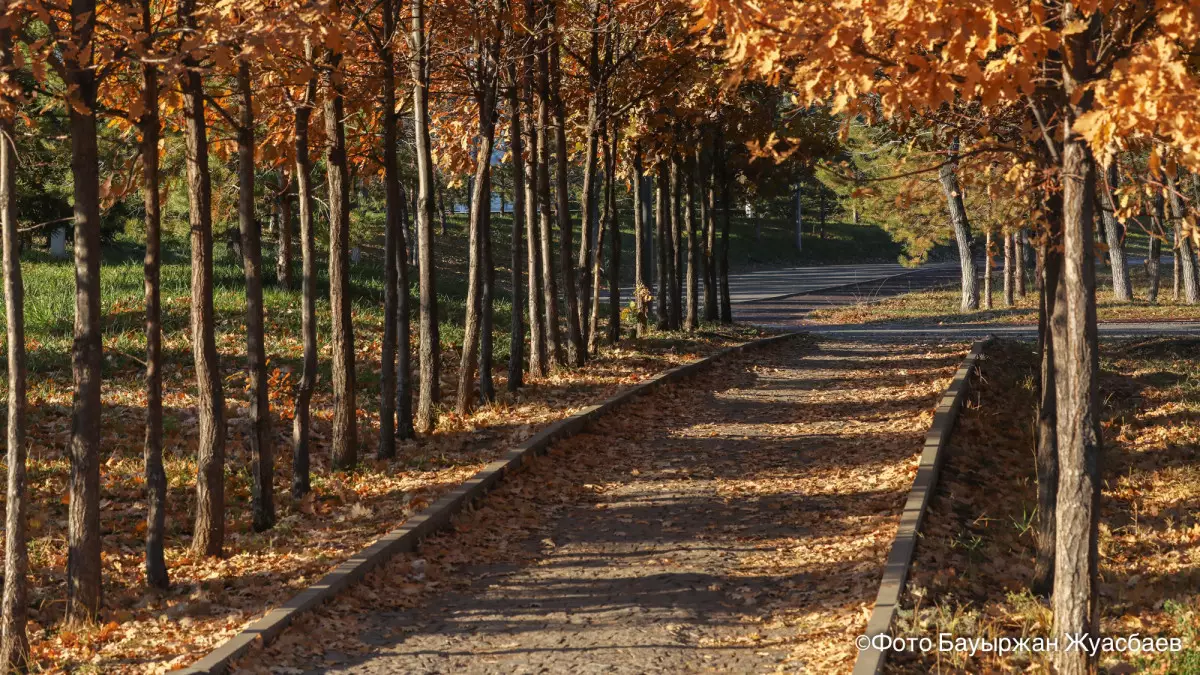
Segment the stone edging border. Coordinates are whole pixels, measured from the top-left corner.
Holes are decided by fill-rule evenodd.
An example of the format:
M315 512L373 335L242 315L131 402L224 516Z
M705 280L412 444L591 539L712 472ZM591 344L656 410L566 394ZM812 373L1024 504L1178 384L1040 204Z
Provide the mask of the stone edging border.
M694 374L723 357L790 339L804 333L792 332L751 341L723 349L709 356L662 372L602 402L552 424L490 463L486 467L387 534L339 565L316 582L215 648L200 660L176 672L188 675L217 675L227 672L234 661L245 655L256 643L264 645L273 641L301 614L310 611L351 585L363 579L368 572L401 553L414 551L422 539L450 525L454 517L496 485L507 473L521 467L525 460L545 453L554 442L578 434L590 424L613 409L662 385L672 383Z
M900 602L919 536L919 531L929 502L932 498L947 445L959 413L970 387L970 376L977 366L985 345L992 339L988 337L975 342L945 391L936 409L930 429L927 433L916 476L901 515L900 524L886 562L876 602L864 633L869 637L888 633ZM853 675L875 675L880 672L887 656L887 651L869 647L859 651L853 670Z

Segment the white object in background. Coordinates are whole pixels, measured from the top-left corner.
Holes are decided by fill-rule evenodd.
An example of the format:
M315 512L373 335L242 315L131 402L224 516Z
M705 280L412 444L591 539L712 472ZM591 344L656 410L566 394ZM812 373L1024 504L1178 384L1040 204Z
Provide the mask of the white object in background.
M352 263L356 264L360 262L361 256L361 249L356 246L351 248L350 253L350 258Z
M67 259L66 246L66 228L60 226L51 231L50 242L51 255L57 259Z

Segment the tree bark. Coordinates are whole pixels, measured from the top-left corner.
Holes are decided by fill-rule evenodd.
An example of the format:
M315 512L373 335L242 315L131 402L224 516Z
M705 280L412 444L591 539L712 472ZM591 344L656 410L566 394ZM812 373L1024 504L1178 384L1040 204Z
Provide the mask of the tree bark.
M398 345L399 318L398 313L399 295L407 292L407 287L399 287L398 268L407 264L406 258L398 254L398 247L403 247L405 223L401 214L403 195L397 156L398 129L395 61L389 46L396 32L395 2L384 0L381 6L383 26L382 39L376 49L381 62L381 68L383 153L385 208L384 257L383 283L384 289L384 328L380 350L381 362L380 376L379 435L376 456L380 459L390 459L396 455L396 410L398 406L396 357L398 347L407 350L408 344Z
M727 324L732 323L732 316L729 280L729 260L731 213L732 206L729 174L725 157L725 150L723 138L718 132L716 147L717 165L719 169L721 192L721 211L722 225L720 261L718 270L720 291L720 322Z
M539 134L536 125L535 99L536 95L535 55L536 41L531 38L523 55L523 91L518 90L526 122L524 133L528 142L524 150L525 223L527 246L529 331L530 331L528 372L531 377L544 377L548 369L547 360L543 258L538 215L540 203L539 187L541 174L545 169L539 163ZM534 0L525 0L526 17L536 17L536 10Z
M683 324L683 277L684 273L682 237L683 233L681 206L683 183L680 174L683 170L679 156L673 155L670 167L670 228L669 279L671 294L670 328L675 331L681 329Z
M686 291L686 312L684 330L694 333L698 326L698 273L699 257L694 205L698 168L697 163L693 157L689 157L685 171L683 203L683 225L686 229L687 244Z
M632 163L633 175L633 206L635 249L634 267L635 277L634 299L636 304L636 334L638 338L646 336L649 330L648 325L647 297L649 293L646 284L646 222L644 204L644 171L640 144L634 142Z
M330 217L329 230L329 272L332 351L331 372L334 406L331 439L331 462L335 468L348 469L357 463L356 375L349 262L350 237L349 222L349 178L345 134L343 85L340 70L341 54L327 48L323 75L327 181Z
M397 175L398 214L400 227L396 240L395 260L397 273L396 350L396 434L400 440L412 439L415 435L412 403L411 346L411 300L409 266L410 217L407 195Z
M567 141L566 136L566 112L561 93L561 81L560 46L557 29L551 33L550 66L550 100L552 104L556 139L555 149L556 163L556 191L560 237L560 261L563 285L567 303L568 359L574 367L582 367L586 360L586 348L580 326L579 302L575 280L575 270L571 256L572 242L572 225L569 210ZM548 23L551 28L557 27L557 9L555 0L547 0Z
M608 152L609 162L609 178L607 184L608 216L608 229L610 240L610 250L608 276L608 293L609 305L607 338L610 344L615 345L621 340L621 297L619 281L622 242L617 200L615 190L620 129L615 122L612 126L610 144Z
M432 224L434 178L431 145L428 101L429 79L429 49L425 32L424 0L411 0L411 29L409 41L410 71L413 82L413 114L418 176L417 225L420 306L419 335L420 386L416 424L418 430L425 432L432 431L436 423L434 407L439 397L439 334Z
M1062 284L1061 195L1055 195L1047 201L1048 231L1044 234L1038 248L1037 279L1039 298L1038 350L1040 366L1037 415L1036 461L1038 484L1038 518L1035 539L1036 552L1034 574L1031 584L1031 593L1048 598L1053 590L1055 560L1058 480L1057 420L1056 407L1057 395L1055 381L1055 343L1066 341L1066 303L1063 294L1066 287Z
M158 108L158 71L156 66L148 62L143 64L143 113L138 122L142 138L141 150L146 239L144 266L146 357L146 427L144 443L144 472L147 494L147 526L145 538L145 573L148 586L165 590L169 585L169 577L165 562L164 547L167 482L162 456L163 444L163 419L161 369L162 361L162 339L160 294L161 244L161 222L159 188L159 142L161 130ZM143 0L141 7L143 26L147 36L152 34L151 2ZM148 53L151 47L148 36L144 45Z
M269 395L266 366L260 230L254 214L254 157L255 147L251 73L248 60L242 57L238 62L237 83L239 110L237 130L238 162L238 213L243 252L243 263L246 288L247 367L248 371L251 422L250 447L252 470L252 501L253 529L262 532L272 527L275 520L273 497L274 458L270 424Z
M1103 191L1102 214L1108 249L1114 297L1117 301L1128 302L1133 300L1132 287L1128 272L1128 265L1125 246L1125 227L1116 217L1116 205L1114 191L1118 188L1119 176L1117 163L1115 158L1110 161L1105 173L1105 183Z
M24 290L20 260L20 242L16 208L16 154L13 138L13 119L11 115L0 116L0 231L2 235L8 378L7 405L7 487L5 509L4 579L0 633L0 666L6 672L24 672L28 666L29 646L26 627L28 607L28 574L26 470L26 361L24 325ZM12 28L0 26L0 69L11 77L14 66Z
M491 302L487 289L488 261L484 255L489 226L490 204L490 167L494 136L494 85L492 72L491 49L484 50L477 39L477 45L472 58L479 62L480 89L475 95L478 108L478 144L475 151L475 170L469 219L469 257L468 284L463 343L458 376L458 386L456 394L456 411L459 416L467 414L473 405L476 363L480 365L480 396L488 400L482 386L484 377L491 374L483 372L485 349L481 349L481 333L490 333L490 326L483 326L484 305Z
M1015 283L1017 296L1022 299L1026 297L1027 291L1027 268L1028 232L1026 228L1021 228L1014 234L1015 240Z
M983 279L983 308L990 311L993 307L993 285L994 251L993 233L990 229L985 232L985 249Z
M1010 232L1003 233L1004 274L1003 285L1004 298L1005 306L1011 308L1015 303L1015 265L1016 265L1014 245L1014 233Z
M1195 304L1200 302L1200 280L1197 276L1197 264L1190 237L1183 235L1183 220L1186 215L1186 209L1173 178L1167 177L1167 184L1172 215L1175 224L1174 228L1176 243L1175 257L1178 262L1182 284L1184 299L1187 304Z
M1098 634L1098 510L1100 490L1099 459L1101 448L1097 378L1099 369L1098 361L1093 246L1096 178L1094 160L1085 141L1070 130L1073 114L1064 121L1063 179L1064 295L1066 310L1066 339L1054 345L1057 410L1057 438L1059 462L1059 486L1057 498L1056 550L1053 599L1056 635L1064 645L1067 635ZM1070 93L1072 83L1087 80L1087 36L1078 33L1067 40L1064 72ZM1078 649L1056 652L1055 669L1063 675L1081 675L1093 669L1094 659Z
M1147 301L1155 304L1158 298L1160 283L1160 263L1162 239L1165 233L1165 205L1162 191L1158 189L1153 200L1154 213L1152 219L1152 224L1156 230L1150 234L1148 246L1146 268L1148 279Z
M715 210L716 206L715 191L713 176L714 172L714 157L711 151L704 151L701 174L701 209L704 238L703 252L704 268L704 317L706 321L717 321L719 317L719 309L717 301L717 268L715 256L716 242Z
M588 97L583 182L580 194L581 234L577 265L579 272L579 319L584 341L591 352L595 341L590 330L592 312L593 270L600 251L598 229L603 226L597 221L596 204L598 158L602 124L600 120L602 103L599 53L601 38L599 24L600 0L589 0L590 30L590 43L587 70L589 93Z
M197 454L197 509L192 548L199 555L218 556L222 554L224 535L224 513L225 431L223 384L216 345L213 294L213 274L212 197L204 103L204 93L197 60L188 54L182 59L185 68L182 85L186 120L187 172L191 237L191 324L197 384L199 435ZM185 30L196 31L195 0L183 0L179 13Z
M560 334L557 279L555 272L553 255L552 208L550 183L551 165L549 126L550 109L552 105L548 31L553 27L553 20L547 10L546 3L542 1L537 34L537 140L540 170L538 177L541 240L545 298L544 302L548 363L549 369L564 364L564 353ZM563 152L560 144L558 152Z
M671 274L669 264L669 211L671 199L668 193L670 184L668 163L664 160L659 162L656 194L655 239L656 243L658 280L657 289L657 319L656 326L658 330L668 330L670 326L670 314Z
M949 161L940 168L939 177L947 201L950 218L958 247L960 261L962 293L960 311L971 311L979 308L979 293L976 267L974 259L974 246L968 218L966 213L961 189L956 175L958 143L956 139L952 144L949 153Z
M511 226L510 262L512 297L510 348L507 389L511 392L517 391L523 384L525 335L523 313L525 309L522 293L522 281L521 268L524 261L523 250L523 229L526 225L526 191L524 169L525 165L521 115L521 107L517 64L514 60L508 67L508 78L509 82L508 101L511 165L513 180L513 208Z
M293 460L292 495L298 499L310 491L311 400L318 374L317 320L315 314L315 301L317 289L316 257L312 205L311 163L309 141L309 124L316 97L317 81L315 75L308 82L303 100L295 109L295 128L294 135L298 212L301 242L302 268L302 315L303 359L302 376L296 392L292 442ZM312 59L312 46L305 44L306 58Z
M278 242L278 255L276 263L276 274L280 287L290 291L293 287L292 271L293 263L292 239L293 235L290 184L286 168L281 170L281 192L278 196L279 220L279 227L277 232Z

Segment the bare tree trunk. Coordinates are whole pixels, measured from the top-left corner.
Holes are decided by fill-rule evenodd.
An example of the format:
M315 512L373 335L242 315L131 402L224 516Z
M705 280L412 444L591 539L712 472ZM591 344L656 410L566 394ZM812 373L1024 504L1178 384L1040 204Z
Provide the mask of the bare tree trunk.
M1070 130L1073 116L1068 115L1064 123L1063 177L1064 293L1066 308L1066 340L1054 345L1057 410L1057 442L1059 461L1059 488L1057 498L1056 549L1053 600L1056 636L1062 645L1070 635L1098 634L1098 539L1101 437L1099 424L1098 361L1093 245L1096 178L1094 160L1086 142ZM1069 94L1073 83L1087 81L1088 36L1079 34L1069 37L1065 49L1064 70ZM1079 649L1056 652L1055 669L1063 675L1082 675L1094 670L1095 658Z
M608 288L609 309L607 337L611 345L618 343L621 337L621 298L619 280L622 241L615 189L620 128L614 121L612 129L608 153L609 163L607 187L608 213L608 230L610 238L610 256L608 274ZM602 242L598 242L598 248Z
M949 161L940 168L939 177L947 200L950 217L958 247L960 259L962 294L960 311L969 311L979 309L979 294L974 256L974 247L968 218L965 209L962 192L956 175L958 143L957 138L952 144L949 154Z
M584 340L590 353L595 343L590 334L590 326L592 311L592 271L595 265L594 259L599 257L599 244L597 230L601 226L596 217L596 205L598 158L602 123L600 119L602 103L599 50L601 38L601 31L598 24L600 5L599 0L588 0L588 12L590 16L590 43L587 68L589 92L588 100L582 188L580 194L581 234L577 265L579 272L579 320Z
M508 102L511 164L513 183L513 204L510 254L512 301L509 366L507 388L510 392L518 390L523 384L524 354L524 300L522 296L523 230L526 224L526 196L523 137L521 125L521 105L517 63L511 60L508 70L509 89Z
M681 174L683 170L682 163L678 155L674 155L671 161L670 174L670 253L669 257L671 298L670 328L677 331L683 327L683 277L684 273L683 252L682 196L683 182Z
M669 211L671 200L668 192L670 183L668 163L664 160L658 163L658 178L656 182L656 199L655 236L657 256L657 294L658 298L656 326L658 330L668 330L670 326L670 304L671 274L669 264Z
M1010 232L1003 233L1004 274L1003 287L1005 306L1011 308L1015 303L1015 268L1014 233Z
M250 66L246 57L238 61L237 85L239 100L239 117L237 129L238 159L238 211L243 250L243 263L246 286L247 366L248 371L251 421L250 447L252 470L252 511L254 531L263 531L272 527L275 520L273 500L274 459L270 422L269 397L266 366L261 254L261 234L254 212L254 157L255 147Z
M525 137L528 141L525 151L524 172L528 281L528 301L530 336L529 365L529 376L539 378L545 376L548 369L547 361L544 284L545 280L543 268L541 233L538 219L540 203L539 187L541 174L546 168L539 165L540 142L534 100L536 96L535 54L536 42L531 38L523 57L523 96L517 93L522 102L526 122ZM536 17L534 0L525 0L526 17Z
M162 457L163 435L162 385L161 381L162 341L160 291L161 245L161 224L159 190L159 142L161 131L158 109L158 72L156 66L148 62L143 64L143 113L138 122L142 137L143 198L145 211L146 247L144 266L146 357L146 428L144 446L144 471L147 493L147 526L145 538L145 570L147 586L165 590L170 584L165 562L164 547L167 481ZM141 8L144 29L147 36L152 34L151 1L143 0ZM144 46L149 53L150 47L148 36ZM10 384L10 391L16 388Z
M1128 265L1125 246L1125 227L1116 217L1116 205L1113 191L1117 190L1119 179L1118 165L1114 157L1105 170L1105 183L1103 187L1102 214L1108 249L1114 296L1117 301L1128 302L1133 300L1132 287L1128 272Z
M538 177L538 187L540 210L540 224L545 297L544 301L548 359L549 368L554 368L564 363L564 354L560 335L557 278L554 268L551 193L550 185L551 163L549 131L549 117L552 104L548 32L553 28L553 19L542 1L537 34L537 137L540 171ZM560 143L557 151L560 155L563 151Z
M648 333L648 321L646 275L646 238L645 234L647 227L644 205L644 171L640 144L634 142L632 163L633 171L633 206L635 249L634 265L635 269L635 280L634 297L636 305L637 319L636 336L642 338Z
M551 33L550 66L550 99L553 108L556 143L555 153L557 166L556 175L556 191L560 237L560 259L563 287L567 301L568 357L572 365L580 368L586 361L586 348L580 326L579 302L575 280L575 269L571 258L572 238L572 226L569 210L568 187L568 165L566 131L566 109L561 94L561 82L560 45L557 31ZM556 0L547 0L548 23L552 27L557 27L557 15Z
M0 227L2 231L8 377L7 460L7 487L5 509L4 579L0 639L0 667L5 672L24 672L28 666L29 644L27 635L28 577L29 558L27 544L26 503L26 359L24 325L24 290L20 260L20 243L16 209L16 155L13 138L13 122L11 114L0 117ZM0 69L11 78L14 67L12 28L0 26Z
M408 351L408 344L399 345L397 335L399 328L398 312L399 294L408 292L407 286L401 288L398 279L398 267L407 265L407 259L398 254L398 249L403 247L405 221L402 217L403 189L400 180L397 152L399 119L396 114L396 77L394 57L389 46L396 33L395 1L385 0L381 7L383 18L383 32L381 44L375 48L381 62L383 152L385 208L384 257L383 285L384 289L384 328L380 350L381 366L380 375L379 436L376 455L380 459L391 459L396 453L397 370L396 365L397 348Z
M486 270L485 248L490 210L490 166L494 134L493 97L493 83L485 81L480 86L484 88L476 94L478 110L478 145L475 152L476 163L471 202L469 233L469 264L465 322L456 396L456 411L461 417L471 409L474 399L475 369L477 362L482 362L480 339L481 332L491 332L483 327L481 314L485 302ZM490 49L486 55L478 44L473 58L483 62L490 54ZM478 77L488 77L491 61L478 67L483 72ZM481 385L484 374L481 367ZM480 396L485 396L481 386Z
M1170 204L1175 227L1176 248L1175 255L1182 279L1184 298L1187 304L1195 304L1200 302L1200 279L1197 275L1197 264L1190 237L1183 234L1183 220L1186 215L1186 210L1173 178L1168 177L1167 182Z
M1021 228L1014 234L1015 260L1016 265L1015 270L1015 283L1017 296L1022 299L1026 297L1027 291L1027 267L1028 233L1027 229Z
M694 206L696 185L697 163L693 157L689 157L685 169L683 207L684 211L682 224L686 228L687 246L686 291L686 311L684 329L689 332L694 332L698 326L698 270L699 258Z
M715 212L716 206L714 179L714 157L710 149L703 153L701 189L701 208L704 243L703 248L704 270L704 317L706 321L717 321L719 317L719 309L717 301L717 268L715 256L716 242Z
M316 385L318 370L317 322L315 314L316 280L316 258L312 206L311 164L309 142L309 122L315 102L317 83L315 75L308 82L303 100L295 109L295 129L294 134L298 211L301 241L302 269L302 314L303 360L302 376L295 397L295 409L293 421L293 462L292 495L298 499L310 491L311 398ZM306 58L311 60L312 47L306 43Z
M218 556L222 554L224 535L224 513L225 431L223 384L216 346L213 295L213 251L211 189L203 87L196 60L185 55L182 87L186 120L187 172L191 237L191 323L197 386L199 437L197 452L197 509L193 540L193 550L199 555ZM196 30L194 0L183 0L178 13L186 30Z
M1178 226L1174 226L1172 232L1173 283L1173 293L1172 300L1179 303L1181 296L1182 264L1182 257L1179 252L1180 247Z
M720 178L721 192L722 241L718 273L720 290L720 322L727 324L732 323L732 316L729 280L729 260L731 213L732 208L729 173L726 166L723 136L719 129L716 144L716 155Z
M281 192L278 196L279 218L279 227L277 232L278 242L278 255L276 263L276 270L277 278L281 287L286 290L292 290L293 286L292 274L293 260L292 241L293 235L290 184L286 168L281 170Z
M355 359L349 262L350 237L349 224L349 179L345 135L343 85L340 69L341 54L327 48L325 56L325 71L323 75L327 179L330 215L329 232L329 273L332 353L331 370L334 408L331 443L331 463L338 468L349 468L357 464L357 424Z
M397 176L398 213L400 229L396 239L395 257L397 273L396 350L397 357L396 370L396 434L400 440L412 439L415 435L412 403L413 393L411 370L411 304L408 243L411 239L410 231L409 204L406 193Z
M1038 484L1038 521L1035 535L1036 547L1035 568L1030 590L1036 595L1049 597L1053 588L1055 560L1058 480L1057 420L1057 395L1055 381L1055 345L1057 341L1066 341L1066 305L1061 274L1062 262L1061 239L1061 196L1055 194L1047 203L1048 232L1044 233L1038 249L1037 279L1039 299L1038 349L1040 365L1040 377L1038 394L1036 463Z
M993 280L994 258L994 250L993 233L991 229L985 231L985 258L983 276L983 305L984 309L991 310L993 307Z
M419 266L420 315L419 332L420 388L416 424L418 431L432 431L436 423L434 407L439 398L439 335L432 225L434 177L432 159L428 103L429 77L428 66L429 50L424 22L424 0L411 0L411 29L409 42L410 70L413 82L413 115L418 175L417 230Z
M1160 262L1162 239L1165 233L1165 205L1162 190L1157 190L1153 200L1154 213L1152 219L1152 224L1155 229L1150 235L1147 254L1146 269L1148 277L1147 301L1155 304L1158 298L1160 283Z

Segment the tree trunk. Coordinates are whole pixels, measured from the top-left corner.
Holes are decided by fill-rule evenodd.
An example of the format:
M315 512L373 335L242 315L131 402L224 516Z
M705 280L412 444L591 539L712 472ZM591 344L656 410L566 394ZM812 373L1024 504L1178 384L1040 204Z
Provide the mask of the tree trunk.
M415 437L412 398L411 353L411 304L408 243L411 239L410 231L409 202L406 193L397 176L398 213L400 228L396 240L395 256L397 273L396 350L397 357L396 370L396 434L401 441L411 439Z
M99 459L101 402L100 398L102 346L100 328L100 201L96 117L97 85L92 63L93 39L95 23L95 0L74 0L71 6L73 43L79 51L66 59L69 95L75 105L68 105L71 142L71 166L74 183L74 250L76 289L72 368L74 387L70 461L67 585L67 616L69 622L85 622L94 618L101 607L101 567Z
M1160 262L1162 239L1165 233L1165 205L1162 190L1157 190L1153 200L1154 212L1152 219L1152 224L1155 229L1151 234L1148 245L1146 268L1148 279L1147 301L1155 304L1158 298L1160 283Z
M16 154L13 142L13 120L10 114L0 118L0 228L2 232L8 376L7 459L7 484L5 516L4 577L0 639L0 666L6 672L25 672L28 665L29 645L26 628L28 607L28 557L26 515L26 359L24 325L24 290L20 260L20 242L16 209ZM14 66L12 28L0 26L0 69L11 77Z
M1108 247L1114 297L1117 301L1128 302L1133 300L1132 287L1128 272L1128 266L1125 247L1125 227L1116 217L1116 205L1114 191L1118 188L1119 176L1117 163L1115 158L1110 161L1105 173L1104 197L1102 201L1102 213L1105 232Z
M416 423L418 431L431 432L436 423L434 407L439 397L439 334L432 224L434 178L431 146L428 101L429 79L428 65L429 49L425 32L424 9L425 0L411 0L411 29L409 43L410 71L413 82L413 116L418 176L417 227L420 305L419 334L420 387Z
M293 261L292 240L293 236L290 188L290 180L287 176L286 169L281 169L281 192L278 197L279 215L279 227L277 231L278 243L278 255L276 263L276 274L281 288L291 291L293 287L292 274Z
M719 132L716 144L716 160L719 171L721 190L721 217L722 221L721 248L718 273L720 290L720 322L727 324L732 323L732 316L729 277L729 262L731 211L732 207L729 174L725 159L725 151L723 137Z
M1178 226L1174 226L1172 230L1172 247L1173 269L1173 293L1172 300L1177 303L1180 301L1181 295L1182 265L1182 257L1179 253L1179 237Z
M795 226L794 239L797 252L802 252L803 248L803 208L802 204L803 190L803 184L798 184L795 188L793 197L795 209ZM761 239L761 220L756 217L756 241Z
M340 70L341 54L327 49L325 55L325 70L323 74L327 180L330 217L329 230L329 274L332 354L331 373L333 396L333 417L331 437L331 463L335 468L348 469L357 463L356 375L349 262L350 237L349 222L349 179L345 135L343 85Z
M699 257L694 204L695 204L696 176L698 172L697 163L693 157L689 157L685 170L683 205L683 225L686 229L687 244L686 291L686 311L684 329L689 332L695 332L698 326L698 273Z
M1066 311L1065 340L1054 343L1057 414L1057 442L1059 461L1059 486L1057 498L1056 549L1053 600L1056 635L1063 645L1068 635L1098 634L1098 512L1100 489L1099 458L1101 447L1097 378L1099 369L1098 360L1093 247L1094 238L1095 162L1085 141L1070 131L1071 116L1067 116L1063 157L1063 224L1064 246L1063 282ZM1087 36L1078 34L1068 39L1064 71L1068 78L1068 94L1072 81L1085 82ZM1081 650L1063 650L1055 654L1055 669L1063 675L1081 675L1093 670L1095 660Z
M1182 279L1182 286L1186 303L1193 304L1200 302L1200 280L1197 276L1197 264L1190 237L1183 234L1183 220L1186 215L1186 209L1173 178L1168 177L1167 181L1172 215L1175 225L1176 250L1175 255Z
M490 165L494 135L493 99L492 84L485 81L480 85L484 89L476 94L478 110L478 145L475 152L476 163L469 221L469 270L463 343L458 376L458 386L456 394L456 413L461 416L467 414L473 405L476 363L482 365L483 355L480 345L481 332L488 332L482 324L483 305L491 298L485 298L486 275L485 242L489 225ZM473 58L482 61L487 58L477 45ZM484 72L480 77L486 77L490 65L482 65L478 68ZM480 370L481 385L485 374Z
M670 174L670 248L669 261L670 269L671 307L670 326L672 330L680 330L683 325L683 285L684 267L683 248L682 195L684 180L680 174L684 171L679 155L674 155L671 161Z
M510 349L507 390L511 392L517 391L523 385L524 351L524 300L522 296L522 281L521 268L524 261L522 236L526 221L526 191L524 171L524 151L521 123L521 107L517 64L513 60L508 67L509 92L508 101L511 165L513 181L513 208L511 226L510 262L512 297Z
M715 211L716 206L713 176L714 171L713 156L709 150L703 154L704 159L701 174L701 209L704 238L703 252L704 266L704 317L706 321L717 321L719 317L719 309L717 301L717 269L715 255L716 242Z
M406 257L398 255L398 247L403 247L405 223L401 215L403 189L400 181L397 151L399 121L396 114L396 82L395 63L389 47L377 47L376 51L382 64L380 74L382 97L380 113L382 118L385 213L383 285L384 289L384 327L380 349L379 437L376 455L378 459L390 459L396 455L396 410L398 402L396 358L398 346L406 351L409 344L397 345L399 293L407 293L407 287L401 288L398 279L398 267L407 265ZM383 18L383 38L389 45L396 32L395 2L385 0L381 7Z
M162 455L163 446L161 365L162 361L162 339L160 294L161 242L161 224L159 190L159 142L161 131L158 109L158 72L155 64L143 63L143 114L138 121L142 137L143 196L145 213L146 247L144 266L146 357L146 426L144 446L144 471L147 493L147 526L145 540L145 573L148 586L165 590L170 584L164 556L164 546L167 482ZM143 28L148 36L152 34L151 4L149 0L142 0ZM15 391L16 387L10 383L10 391ZM146 47L150 48L148 37Z
M657 254L657 319L656 326L658 330L668 330L670 326L670 298L671 280L669 248L669 211L671 200L668 193L670 188L669 171L667 161L659 161L656 195L655 237Z
M187 173L191 238L191 324L197 385L199 436L197 451L197 509L192 548L199 555L218 556L222 554L224 535L224 514L225 430L223 383L216 346L213 295L213 251L211 189L203 87L196 60L185 55L183 81L184 113L186 117ZM185 0L180 7L180 17L186 29L195 31L194 0Z
M250 447L253 480L251 490L254 531L265 531L273 526L275 519L273 496L274 459L270 424L269 395L266 366L261 255L261 235L254 211L254 156L255 148L251 74L248 60L241 58L238 63L237 81L239 112L237 131L238 159L238 217L243 249L243 259L246 293L247 362L251 418Z
M529 376L538 378L544 377L548 370L547 361L544 282L541 236L538 216L541 202L539 192L540 176L546 169L539 162L540 141L536 123L535 100L536 82L535 56L536 42L531 40L523 56L523 92L519 93L523 107L526 124L524 129L525 137L528 141L524 154L525 220L527 247L529 325L530 329ZM526 16L532 17L536 16L534 0L525 0Z
M583 183L580 194L581 232L580 246L577 261L580 305L579 310L579 319L584 341L591 352L596 340L591 335L590 327L593 304L592 299L593 276L592 271L600 252L599 238L597 230L601 226L597 219L596 207L598 158L602 124L600 120L602 103L599 50L601 38L599 24L600 0L589 0L590 30L590 43L587 68L589 90L585 139L585 153L583 165Z
M646 336L648 332L647 296L649 292L646 286L646 259L645 233L647 228L644 205L644 172L641 147L636 141L633 148L632 166L633 172L633 206L635 246L634 271L635 276L634 299L636 306L636 334L638 338Z
M1014 234L1015 240L1015 277L1016 293L1019 298L1025 298L1027 293L1027 267L1028 233L1027 229L1021 228Z
M958 142L955 140L950 150L950 160L941 167L939 174L941 184L946 197L952 226L954 230L960 258L962 296L960 311L969 311L979 309L979 293L974 255L974 247L968 218L965 209L962 193L956 174Z
M1010 232L1003 233L1004 276L1003 283L1004 298L1005 306L1011 308L1015 302L1015 249L1014 233Z
M560 45L557 31L551 33L550 66L550 99L553 109L556 140L555 148L556 164L556 191L560 237L560 261L563 285L567 302L568 358L575 367L582 367L586 360L586 348L580 326L579 302L575 280L575 270L571 256L572 240L572 225L569 211L568 174L569 170L566 134L566 109L561 94L561 82ZM552 28L557 26L557 10L555 0L547 0L548 23Z
M1055 560L1058 481L1057 427L1054 353L1056 341L1066 342L1066 306L1061 275L1062 262L1061 239L1061 196L1055 194L1047 203L1048 232L1044 234L1038 249L1037 274L1039 301L1038 347L1040 369L1037 415L1036 461L1038 485L1038 520L1035 534L1036 556L1031 592L1038 596L1049 597L1053 588Z
M552 208L550 182L551 166L549 127L550 109L552 105L548 32L553 27L553 21L544 1L541 6L542 12L538 15L537 48L537 140L540 170L538 177L538 187L540 210L540 232L544 280L544 300L548 366L554 368L564 363L564 354L560 335L557 278L555 272L553 255ZM560 155L562 150L559 144Z
M318 374L317 320L315 314L315 299L317 291L315 237L312 208L311 164L309 142L309 122L315 102L317 83L315 75L308 82L303 100L295 109L295 129L294 134L298 212L301 242L302 268L302 314L303 360L302 375L295 397L295 410L293 420L293 461L292 494L297 500L310 491L310 480L311 400ZM312 47L306 43L306 58L311 60Z
M985 256L983 276L983 308L990 311L993 307L993 285L994 251L993 233L990 229L985 232Z
M444 181L437 181L437 189L438 207L440 218L440 235L445 236L447 233L447 212L445 202L445 190Z
M610 344L616 345L621 339L621 297L619 281L622 242L617 200L615 190L620 127L614 123L608 152L609 162L607 189L608 211L608 229L610 240L610 250L608 276L609 315L607 336ZM602 242L598 242L598 248Z

